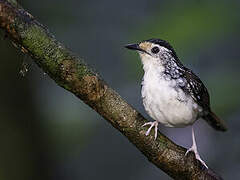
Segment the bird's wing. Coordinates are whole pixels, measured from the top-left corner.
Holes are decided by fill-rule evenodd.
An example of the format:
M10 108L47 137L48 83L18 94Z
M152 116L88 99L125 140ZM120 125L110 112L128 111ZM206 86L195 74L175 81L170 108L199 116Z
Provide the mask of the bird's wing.
M187 82L187 86L183 87L184 88L183 90L189 94L191 95L191 96L197 104L203 108L203 110L208 111L210 111L210 101L209 94L207 90L207 89L199 78L190 70L186 68L183 74L183 75Z
M199 78L190 70L186 68L186 69L183 74L184 78L186 79L188 84L185 88L184 90L188 92L197 104L203 108L204 113L202 116L202 118L206 120L208 124L214 128L215 129L221 131L225 131L228 129L227 128L224 121L223 121L219 118L211 111L210 106L210 100L209 95L207 89Z

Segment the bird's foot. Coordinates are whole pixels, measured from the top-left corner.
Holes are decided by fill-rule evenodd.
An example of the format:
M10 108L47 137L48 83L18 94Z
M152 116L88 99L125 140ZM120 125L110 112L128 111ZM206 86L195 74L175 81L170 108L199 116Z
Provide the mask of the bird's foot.
M204 165L208 170L208 167L205 162L201 159L199 154L197 148L195 137L193 126L192 127L192 140L193 142L191 148L190 148L186 151L185 156L191 151L194 152L195 156L195 158L201 162L203 166Z
M149 125L150 125L150 126L146 133L145 134L147 137L149 135L151 130L153 127L154 125L155 129L155 133L154 138L155 141L157 137L158 123L159 122L155 121L153 122L149 122L144 124L142 127Z
M202 160L197 150L196 146L192 145L192 147L187 150L185 154L185 156L191 151L195 154L195 158L201 162L203 166L204 165L208 170L208 167L204 161Z

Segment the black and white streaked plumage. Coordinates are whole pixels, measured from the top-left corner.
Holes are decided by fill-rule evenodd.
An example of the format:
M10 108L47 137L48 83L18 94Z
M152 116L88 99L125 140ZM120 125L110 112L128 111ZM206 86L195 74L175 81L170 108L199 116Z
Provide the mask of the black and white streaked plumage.
M211 111L208 91L200 79L189 69L184 66L180 61L171 45L166 41L158 39L151 39L135 44L126 45L126 48L138 51L143 65L144 73L142 84L142 89L141 91L144 107L147 112L155 121L146 123L142 126L150 125L150 127L146 133L148 136L153 126L155 129L155 140L157 136L157 127L159 122L168 127L184 127L193 124L197 119L202 118L206 120L215 130L226 131L226 125ZM186 154L190 151L194 152L196 157L203 165L208 166L201 159L197 151L193 128L192 129L193 146L186 152Z

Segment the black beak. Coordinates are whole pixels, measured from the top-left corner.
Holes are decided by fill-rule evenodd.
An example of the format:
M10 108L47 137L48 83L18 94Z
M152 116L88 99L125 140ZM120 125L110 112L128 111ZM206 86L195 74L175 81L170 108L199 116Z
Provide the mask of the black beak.
M143 50L139 47L139 44L129 44L125 46L127 48L133 50L141 50L139 51Z
M136 50L149 54L149 53L139 47L139 44L129 44L124 47L131 50Z

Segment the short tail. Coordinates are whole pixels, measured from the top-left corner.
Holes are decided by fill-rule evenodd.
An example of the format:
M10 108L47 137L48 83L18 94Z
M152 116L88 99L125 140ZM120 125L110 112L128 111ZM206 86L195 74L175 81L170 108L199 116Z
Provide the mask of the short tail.
M227 129L225 122L216 116L216 114L210 111L207 115L202 118L205 119L209 125L213 127L215 130L222 131L226 131Z

